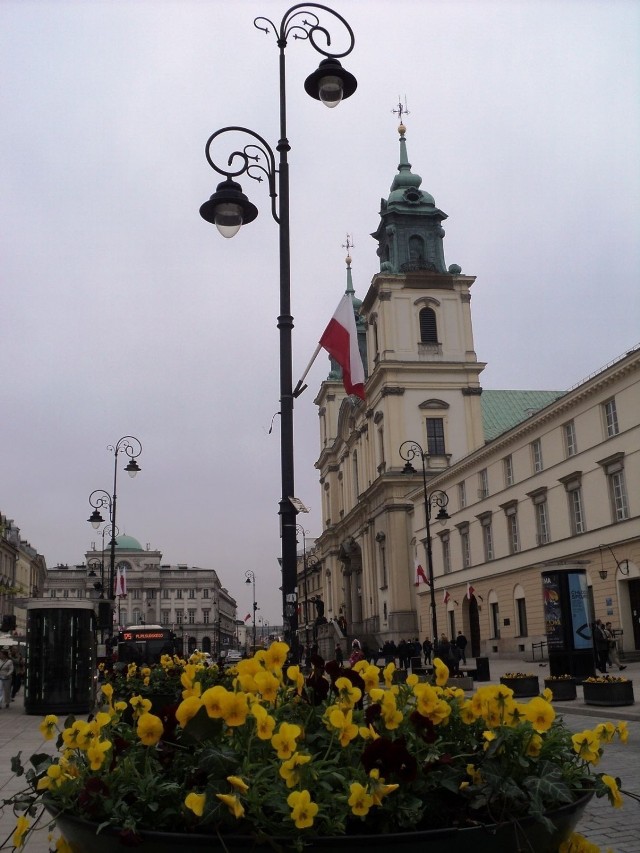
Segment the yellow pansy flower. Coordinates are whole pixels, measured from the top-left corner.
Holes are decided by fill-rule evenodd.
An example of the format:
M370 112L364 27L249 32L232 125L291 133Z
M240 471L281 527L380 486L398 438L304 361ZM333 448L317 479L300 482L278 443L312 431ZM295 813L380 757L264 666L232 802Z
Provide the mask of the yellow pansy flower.
M147 712L142 714L138 719L137 726L137 733L142 743L148 746L153 746L158 743L164 731L162 720L157 716Z
M299 768L311 761L311 756L298 753L295 753L291 758L283 762L278 773L285 781L289 789L299 784L301 780Z
M39 726L39 730L45 740L52 740L55 736L55 732L58 722L58 717L54 715L46 715Z
M352 710L345 712L340 709L336 708L329 714L329 720L334 729L338 729L341 747L345 747L358 736L358 727L352 721Z
M23 846L24 842L24 835L28 830L31 822L24 816L22 815L18 817L15 830L12 839L12 843L15 848L19 848Z
M202 817L206 800L206 795L193 792L190 792L186 797L184 801L185 806L197 816Z
M233 794L216 794L217 798L227 805L232 815L238 819L242 818L245 812L244 808L237 796Z
M297 739L302 735L302 730L298 725L282 722L277 733L271 737L271 743L280 759L288 759L293 755L297 747Z
M353 814L357 816L366 816L373 805L373 799L364 786L357 782L350 784L350 794L348 802Z
M313 820L318 812L318 806L311 799L309 791L304 790L302 791L295 791L290 794L287 799L287 804L292 808L291 818L295 823L296 827L300 829L311 827L313 824Z
M551 727L556 715L554 708L549 702L540 697L535 697L528 702L525 707L525 716L532 724L536 732L540 733L546 731Z
M572 735L573 748L580 758L590 763L597 764L600 757L599 751L600 747L600 741L597 735L591 729Z
M613 806L616 808L622 807L623 803L622 797L619 790L617 780L611 776L604 773L601 778L603 783L609 788L609 798Z
M433 663L435 680L436 685L443 687L447 683L449 676L449 669L440 658L435 658Z
M246 693L242 692L233 693L227 692L222 701L223 717L226 724L231 727L238 727L244 725L249 712L248 697Z
M260 740L271 740L276 723L276 720L270 715L264 707L258 704L254 704L251 708L251 714L256 718L256 732Z

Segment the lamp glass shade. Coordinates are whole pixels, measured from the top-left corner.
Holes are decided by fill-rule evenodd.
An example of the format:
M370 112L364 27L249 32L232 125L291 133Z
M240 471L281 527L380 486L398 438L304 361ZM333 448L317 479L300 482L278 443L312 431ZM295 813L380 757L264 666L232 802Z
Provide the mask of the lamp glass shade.
M340 78L331 74L320 79L318 86L319 97L322 103L329 108L334 108L341 102L343 95L343 84Z
M243 223L242 208L239 204L231 202L221 202L216 206L215 213L215 224L219 232L224 237L228 239L236 235Z

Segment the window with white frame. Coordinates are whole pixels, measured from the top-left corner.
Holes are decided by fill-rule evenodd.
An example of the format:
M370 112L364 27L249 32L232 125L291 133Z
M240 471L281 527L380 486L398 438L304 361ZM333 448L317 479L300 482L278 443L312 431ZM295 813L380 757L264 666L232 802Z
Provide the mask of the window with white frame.
M549 519L548 515L547 492L546 488L530 494L534 507L534 512L536 532L536 545L544 545L550 542L550 538Z
M489 496L488 473L486 468L478 472L478 499L484 499Z
M189 599L195 599L196 595L196 593L195 589L189 589L188 596Z
M170 611L168 610L165 609L161 610L161 624L164 625L168 625L170 620Z
M517 624L517 636L522 637L528 636L527 613L525 592L521 585L518 584L514 592L514 599Z
M540 439L536 439L530 444L531 450L532 464L534 473L540 473L543 469L542 448Z
M458 484L458 490L459 508L461 509L465 508L467 504L466 495L466 486L465 481Z
M603 469L607 478L607 483L611 508L612 520L615 523L623 521L629 518L629 509L624 470L624 452L619 452L606 459L597 462Z
M584 514L581 485L581 472L577 472L560 479L564 486L567 493L569 516L571 535L575 536L585 532L586 528Z
M188 612L188 624L192 625L195 624L196 618L196 610L194 609L189 609Z
M619 428L616 404L615 397L603 403L603 410L606 432L607 437L613 437L619 433Z
M176 592L176 599L180 600L183 596L183 592L182 589L177 589Z
M471 565L469 522L465 522L458 526L460 537L462 560L462 567L465 568L472 566Z
M426 418L427 442L427 451L429 456L442 456L446 455L444 428L444 423L443 418Z
M493 540L492 517L492 513L485 513L479 517L482 530L484 557L485 562L488 562L494 559L494 545Z
M141 610L137 608L134 608L133 611L132 616L133 620L133 624L138 625L142 623Z
M577 447L575 427L574 421L573 420L563 424L563 432L566 458L576 455L577 451Z
M507 530L507 537L509 553L514 554L520 552L519 526L518 523L518 506L515 501L503 506L506 518Z
M135 600L140 600L141 598L141 589L137 588L133 588L135 589L130 590L132 599Z
M503 466L505 486L507 487L513 485L514 481L513 464L513 460L511 455L509 455L503 459Z
M204 625L209 624L210 620L210 609L206 609L202 611L202 619Z
M167 588L163 588L162 591L162 596L161 594L162 599L169 599L170 595L170 590Z
M442 558L444 574L447 574L451 572L451 562L450 539L449 531L440 534L442 553Z
M182 610L176 610L175 613L175 620L176 624L180 625L183 624L183 617L184 615Z
M204 588L202 591L202 595L203 599L208 599L209 597L209 590L208 588Z

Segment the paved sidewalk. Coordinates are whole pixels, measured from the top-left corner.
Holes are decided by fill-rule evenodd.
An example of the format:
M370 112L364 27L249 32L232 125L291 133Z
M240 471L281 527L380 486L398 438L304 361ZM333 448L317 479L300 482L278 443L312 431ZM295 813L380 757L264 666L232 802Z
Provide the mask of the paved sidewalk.
M624 675L633 680L636 693L636 705L617 708L597 708L585 706L581 689L578 685L578 698L574 701L553 703L572 730L579 731L594 724L584 717L594 717L602 721L626 720L629 724L629 740L626 745L615 743L607 745L602 764L611 775L622 777L623 786L640 793L640 662L629 663ZM25 715L21 692L9 709L0 709L0 800L10 796L25 786L24 777L18 778L10 770L11 758L20 751L24 764L32 754L39 752L56 753L55 741L44 741L39 731L42 715ZM609 849L616 853L638 853L640 849L640 805L626 798L623 811L612 809L605 800L592 801L578 829L593 842L601 845L603 853ZM501 676L514 671L539 675L541 690L544 686L543 679L548 670L548 664L528 663L521 660L491 658L490 664L491 683L498 683ZM47 823L45 819L40 830L29 838L23 849L25 853L49 853ZM16 821L10 810L5 809L0 815L0 849L7 840L5 849L11 850L11 837ZM475 682L475 688L483 683Z

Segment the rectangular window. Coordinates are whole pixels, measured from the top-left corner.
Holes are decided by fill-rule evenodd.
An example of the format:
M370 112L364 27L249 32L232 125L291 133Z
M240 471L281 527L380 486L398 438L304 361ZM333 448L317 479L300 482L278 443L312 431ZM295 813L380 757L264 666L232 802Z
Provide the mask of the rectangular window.
M162 591L162 599L168 599L170 594L170 590L167 588L163 588Z
M188 612L188 624L192 625L195 624L196 610L194 609L189 609Z
M496 639L500 639L499 611L499 606L497 602L495 602L490 604L492 638Z
M176 610L175 614L176 620L175 618L176 624L181 625L183 622L183 611L181 610Z
M517 510L515 511L507 513L507 528L509 551L512 555L520 551L519 534Z
M478 481L479 485L478 490L478 499L484 499L489 496L488 473L486 468L478 471Z
M182 593L182 589L177 589L176 592L176 598L180 600L183 596Z
M546 544L550 541L547 505L546 498L534 504L535 506L536 531L537 539L537 544L542 545Z
M427 451L429 456L442 456L446 453L445 449L444 426L442 418L426 418L427 438Z
M568 491L568 495L570 519L570 523L572 535L582 534L585 530L584 515L583 510L581 488L577 487Z
M467 504L466 495L466 485L464 480L463 482L459 483L458 486L459 508L461 509L465 508Z
M514 481L513 467L513 463L512 456L510 455L505 457L503 461L504 476L505 486L507 487L513 485Z
M471 567L470 542L469 529L468 525L465 525L460 528L462 559L462 564L463 568Z
M563 425L564 440L566 457L570 457L576 455L577 451L576 435L575 430L575 425L573 421L571 421Z
M142 624L141 621L141 611L138 609L134 609L133 612L132 616L133 620L133 624L138 625Z
M528 636L527 616L526 607L526 598L518 598L516 601L518 625L518 634L520 637L524 637Z
M207 588L203 589L202 594L203 599L208 599L209 597L209 590L210 589Z
M147 600L155 600L156 596L156 590L154 589L148 589L147 592Z
M538 473L543 470L543 466L541 442L540 439L536 439L531 444L532 465L534 473Z
M483 537L484 557L486 563L494 559L494 547L493 543L492 520L491 516L488 516L481 519L482 533Z
M381 588L386 589L388 584L388 580L386 558L386 549L383 543L380 548L380 554L382 574L382 581Z
M606 428L607 437L613 437L619 433L619 429L616 404L615 399L611 399L603 404L603 408Z
M451 572L451 561L450 544L449 533L442 535L441 539L442 545L442 557L444 573L447 574Z
M195 590L193 589L189 589L188 599L195 599Z
M170 615L170 611L168 610L162 610L161 613L161 624L164 625L168 625L169 623Z
M141 590L138 588L133 588L135 589L131 590L131 595L133 600L140 600L141 598Z
M202 620L205 625L209 624L210 620L210 610L206 609L208 610L203 610L202 614L203 618Z
M609 486L612 505L613 522L619 522L629 518L629 512L624 473L622 469L609 474Z

